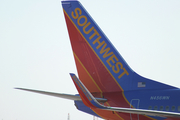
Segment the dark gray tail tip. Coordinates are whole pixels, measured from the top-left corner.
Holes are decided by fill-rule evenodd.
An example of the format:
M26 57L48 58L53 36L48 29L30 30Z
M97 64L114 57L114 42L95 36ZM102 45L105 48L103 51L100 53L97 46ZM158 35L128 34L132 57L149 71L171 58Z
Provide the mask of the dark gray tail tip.
M15 87L14 89L23 90L23 88L19 88Z

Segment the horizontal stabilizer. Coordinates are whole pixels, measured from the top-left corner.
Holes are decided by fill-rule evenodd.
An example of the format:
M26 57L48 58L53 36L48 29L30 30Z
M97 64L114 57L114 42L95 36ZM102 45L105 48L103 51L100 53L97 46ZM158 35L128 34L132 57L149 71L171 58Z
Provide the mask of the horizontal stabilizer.
M55 96L53 97L58 97L71 100L80 101L81 101L81 100L80 96L76 95L67 94L59 93L49 92L37 90L28 89L22 88L14 88L17 89L26 91L38 93L46 95ZM101 98L95 98L97 101L103 103L107 101L107 99Z
M150 110L140 109L128 108L118 107L114 107L104 106L104 105L99 103L88 90L84 85L76 76L77 75L70 73L72 74L70 74L80 95L82 100L85 105L89 107L94 109L98 109L112 111L127 113L138 114L153 116L168 117L175 117L180 118L180 113L170 112L162 111Z

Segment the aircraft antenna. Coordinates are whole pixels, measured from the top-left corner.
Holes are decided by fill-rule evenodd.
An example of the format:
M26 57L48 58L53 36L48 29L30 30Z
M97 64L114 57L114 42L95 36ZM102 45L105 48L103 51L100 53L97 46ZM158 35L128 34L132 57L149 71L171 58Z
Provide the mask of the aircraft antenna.
M70 120L70 114L68 112L68 119L66 120Z

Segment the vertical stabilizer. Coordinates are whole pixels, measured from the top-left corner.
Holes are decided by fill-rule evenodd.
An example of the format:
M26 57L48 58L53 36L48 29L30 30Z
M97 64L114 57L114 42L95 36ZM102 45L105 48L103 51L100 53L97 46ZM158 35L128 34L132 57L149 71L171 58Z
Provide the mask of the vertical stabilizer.
M151 80L145 78L140 76L133 71L128 65L109 40L94 21L81 4L77 1L62 1L62 4L68 30L72 48L74 56L79 77L83 83L91 93L96 93L111 92L131 90L158 89L169 89L174 87L167 85Z
M77 68L79 77L85 85L90 91L91 92L98 92L123 91L123 89L126 89L130 87L129 83L132 78L133 72L124 60L111 43L98 26L83 7L78 1L62 1L62 3L63 7L69 34L70 39Z

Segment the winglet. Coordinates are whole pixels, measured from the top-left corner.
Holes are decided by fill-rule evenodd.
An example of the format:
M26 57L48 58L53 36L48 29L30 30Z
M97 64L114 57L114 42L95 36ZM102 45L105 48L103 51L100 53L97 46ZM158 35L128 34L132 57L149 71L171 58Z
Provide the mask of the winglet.
M71 73L70 74L72 79L76 87L83 102L87 107L94 108L104 108L104 106L99 103L88 90L84 85L77 77L75 74Z

